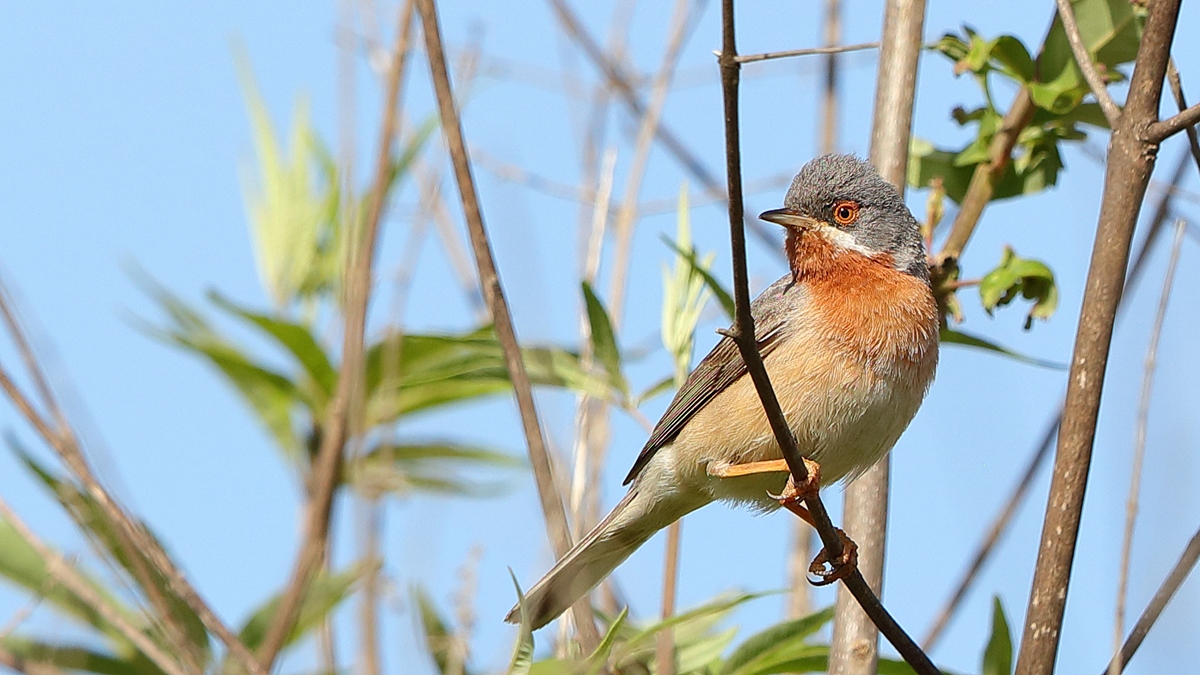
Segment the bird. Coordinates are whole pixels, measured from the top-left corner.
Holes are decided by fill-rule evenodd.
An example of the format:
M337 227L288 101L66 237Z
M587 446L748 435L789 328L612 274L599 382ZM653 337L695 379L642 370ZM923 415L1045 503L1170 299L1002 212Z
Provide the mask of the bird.
M815 158L802 167L790 185L781 208L764 212L760 219L783 226L789 272L766 288L751 304L756 342L787 423L804 457L817 463L822 483L854 480L889 452L916 413L932 383L937 365L940 318L931 287L924 244L918 223L895 188L883 179L872 164L855 156L834 154ZM505 618L512 624L525 620L533 630L546 625L594 588L652 535L687 514L717 500L765 512L787 504L776 494L789 485L788 470L736 344L727 334L687 377L654 429L624 482L630 489L609 514L560 559Z

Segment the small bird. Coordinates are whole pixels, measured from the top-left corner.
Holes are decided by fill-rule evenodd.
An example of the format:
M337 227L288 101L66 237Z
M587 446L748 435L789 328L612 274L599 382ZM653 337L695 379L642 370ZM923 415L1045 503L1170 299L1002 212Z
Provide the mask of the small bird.
M926 256L918 224L895 189L867 162L849 155L826 155L808 162L795 177L781 207L759 216L786 229L785 251L791 272L769 286L752 303L756 340L784 415L803 455L819 464L822 481L851 480L866 471L892 448L917 411L934 377L938 356L939 315L930 285ZM785 502L772 494L782 491L789 474L746 367L733 340L725 336L698 365L674 397L624 481L630 487L626 496L525 595L525 612L533 629L546 625L593 588L653 534L692 511L717 500L747 505L759 511L773 510ZM519 621L517 607L505 619Z

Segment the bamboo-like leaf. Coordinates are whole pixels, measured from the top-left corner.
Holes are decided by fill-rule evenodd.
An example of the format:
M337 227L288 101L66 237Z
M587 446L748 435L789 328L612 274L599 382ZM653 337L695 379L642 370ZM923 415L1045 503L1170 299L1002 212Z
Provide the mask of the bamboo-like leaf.
M504 484L479 482L461 475L463 471L486 469L513 469L525 467L525 462L507 453L491 449L445 442L426 442L422 443L379 444L353 462L350 477L355 488L371 496L389 492L401 495L416 491L427 491L475 496L495 494L503 489Z
M587 675L596 675L604 670L609 656L618 637L628 615L628 607L624 607L612 622L600 643L587 660L588 668Z
M832 606L807 616L775 625L762 631L747 639L729 656L720 669L721 675L762 675L769 672L785 672L772 670L778 663L812 655L803 651L811 646L803 644L804 639L818 631L833 618L834 610Z
M509 569L518 599L517 603L519 622L517 639L515 643L507 672L508 675L530 675L533 662L534 641L528 615L524 605L525 597L513 572Z
M425 639L425 646L433 660L438 672L442 675L471 675L473 671L467 668L466 663L456 663L454 669L450 670L454 656L455 643L458 639L451 631L422 587L415 586L412 593L418 612Z
M321 572L312 580L305 595L296 621L284 642L285 647L290 646L302 639L312 630L323 623L326 617L342 603L351 593L355 584L361 579L370 563L361 562L335 574ZM280 599L277 594L257 609L239 632L239 637L245 646L252 651L260 646L267 629L271 625L278 607Z
M106 513L92 497L72 482L56 475L17 445L13 445L13 450L20 460L51 493L84 534L97 543L99 548L126 573L128 579L147 597L153 592L164 598L175 623L182 627L189 644L195 653L205 660L210 656L209 636L200 618L174 591L168 579L140 552L133 552L134 558L130 558L130 552L122 543L117 533L118 526L109 519ZM138 570L145 570L154 589L142 587ZM142 523L142 528L153 537L148 527ZM165 639L159 641L167 644Z
M590 337L593 353L605 370L614 386L623 393L627 393L628 389L622 372L620 351L616 343L615 333L607 310L588 282L582 281L581 285L590 327Z
M685 250L665 235L660 237L662 241L686 261L692 270L701 276L709 290L717 300L729 321L733 321L735 313L735 303L730 293L711 273L708 265L703 265L697 258L697 253L693 250Z
M1013 647L1011 632L999 597L994 595L991 633L983 656L981 669L982 675L1012 675L1012 668Z
M1025 355L1014 351L978 336L946 327L940 329L940 341L944 344L955 344L990 351L1013 359L1028 364L1056 370L1066 370L1068 365Z
M626 627L624 631L629 634L614 646L613 657L617 663L624 663L651 655L656 647L657 634L667 627L673 628L677 648L707 638L713 625L725 617L734 609L748 601L771 594L769 593L755 593L720 597L698 607L639 629Z
M69 644L54 644L10 635L0 638L0 646L15 656L32 664L45 664L62 670L94 673L101 675L158 675L161 671L138 653L128 656L122 656L105 653L88 646Z
M323 347L313 334L310 326L289 321L281 317L253 312L242 307L215 291L210 291L208 297L218 307L237 317L246 321L255 326L289 352L302 367L326 398L332 396L338 375Z

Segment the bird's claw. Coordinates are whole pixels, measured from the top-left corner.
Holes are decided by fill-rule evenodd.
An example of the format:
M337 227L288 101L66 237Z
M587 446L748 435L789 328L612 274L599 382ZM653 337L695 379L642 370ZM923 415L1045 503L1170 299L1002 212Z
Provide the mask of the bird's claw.
M807 477L803 483L799 485L795 484L794 476L789 476L788 480L782 493L777 495L768 493L770 497L784 506L798 504L807 498L816 494L820 488L820 464L803 457L804 464L807 470Z
M823 548L810 564L809 573L819 579L809 579L809 583L817 587L829 585L848 576L856 570L858 561L857 552L858 546L839 528L835 528L842 545L842 554L835 560L830 560L827 549Z

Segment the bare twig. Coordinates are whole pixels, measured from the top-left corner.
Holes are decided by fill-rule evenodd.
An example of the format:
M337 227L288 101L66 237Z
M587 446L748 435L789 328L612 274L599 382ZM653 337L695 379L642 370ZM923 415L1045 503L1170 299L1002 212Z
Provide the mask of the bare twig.
M1167 605L1187 578L1200 556L1200 529L1198 529L1190 540L1176 564L1158 589L1132 629L1120 651L1117 672L1121 672L1128 663ZM1105 675L1112 672L1112 663L1105 671Z
M56 551L43 542L11 508L7 502L0 498L0 519L8 523L37 553L44 562L47 572L59 583L91 608L157 666L169 675L186 675L203 672L200 670L189 670L175 660L140 629L132 625L124 615L101 597L91 585Z
M1185 221L1179 220L1176 225L1176 230L1155 320L1152 327L1144 365L1144 374L1135 430L1135 440L1121 556L1116 600L1114 612L1114 659L1110 668L1110 675L1119 675L1121 670L1115 655L1119 655L1124 633L1124 618L1128 587L1133 534L1138 511L1138 505L1154 376L1156 370L1158 346L1165 318L1185 231Z
M740 56L736 60L741 64L767 60L812 55L834 55L842 53L875 49L880 46L880 42L870 42L847 45L830 45L822 47L772 52Z
M993 196L995 187L1011 159L1012 151L1020 133L1028 124L1032 117L1034 109L1028 88L1022 87L1014 99L1010 108L1002 120L1000 128L993 137L989 149L989 160L977 165L949 233L938 256L938 261L958 260L970 239L985 207Z
M0 386L16 408L44 439L81 483L83 489L96 503L113 526L120 545L125 550L142 587L150 586L148 594L162 602L157 580L150 578L147 564L165 579L169 587L200 619L207 629L226 645L232 656L253 675L266 675L249 651L207 604L155 539L131 516L124 510L98 480L48 383L11 305L8 291L0 283L0 312L14 342L31 372L58 426L54 427L45 420L4 369L0 366ZM175 625L172 615L163 617L169 627ZM186 643L181 648L186 655L192 650Z
M1188 108L1185 95L1183 89L1180 75L1172 59L1168 61L1167 74L1167 80L1177 106L1181 113ZM1186 131L1190 152L1199 170L1200 168L1200 140L1194 126L1187 126Z
M925 13L925 0L889 0L885 5L870 154L871 161L901 195L904 191L917 71ZM846 531L858 543L860 566L863 578L877 594L882 592L887 520L890 461L886 456L847 488L845 495L844 524ZM839 592L831 648L830 673L840 675L873 673L877 670L879 624L863 609L857 608L845 592Z
M662 590L662 605L661 618L665 621L674 615L676 602L682 519L679 519L668 526L664 556L664 572ZM674 645L674 636L673 629L669 627L659 632L656 647L657 675L675 675Z
M1094 62L1082 38L1070 0L1056 0L1059 15L1061 19L1067 39L1076 61L1111 128L1115 129L1121 112L1120 108L1113 99L1104 79L1097 70Z
M370 299L373 262L379 228L386 202L392 163L392 146L397 135L399 94L409 53L408 47L414 0L407 0L398 14L395 49L393 53L377 150L374 179L365 225L357 240L352 242L346 276L346 292L341 373L322 431L322 439L312 471L311 483L313 487L307 508L304 537L291 575L276 612L258 651L259 657L268 669L272 666L295 622L312 577L321 563L329 528L333 503L347 441L355 427L355 411L361 412L364 342L367 307Z
M543 439L530 384L511 317L495 265L476 192L465 142L448 75L438 22L433 0L418 0L417 4L422 20L424 38L444 134L448 146L477 264L480 284L492 315L496 333L501 344L520 413L549 536L558 556L562 557L570 550L571 540L564 507L553 478L550 457ZM589 652L599 644L599 638L589 606L585 600L575 604L573 611L584 652Z
M568 36L572 38L611 84L613 89L637 120L645 115L646 105L636 90L631 78L620 65L608 57L599 46L564 0L548 0ZM722 189L719 179L679 138L665 123L659 123L655 134L665 150L674 157L714 200L722 202L727 201L727 193ZM742 214L744 223L767 248L773 251L779 249L777 238L744 210Z
M1122 289L1133 232L1155 161L1154 142L1146 136L1147 127L1156 119L1171 45L1178 17L1180 0L1159 0L1150 4L1124 111L1120 113L1110 141L1104 193L1071 366L1063 418L1037 562L1015 674L1020 675L1046 675L1053 672L1078 533L1114 321Z
M696 23L691 20L691 0L676 0L667 43L658 72L655 77L650 103L642 116L626 181L622 203L618 211L614 226L617 242L613 263L608 301L610 314L615 327L619 328L622 321L638 201L646 166L678 59L690 28Z
M726 333L736 344L754 384L775 437L796 484L803 484L808 476L802 457L772 388L754 337L754 321L751 314L747 272L740 169L740 137L738 107L739 65L736 61L736 47L733 0L722 0L722 49L718 57L721 75L724 106L728 195L736 318L733 328ZM907 662L921 675L939 672L935 666L888 613L859 571L855 569L843 581L862 607ZM830 559L836 559L842 555L841 541L818 494L806 496L804 502L813 518Z

